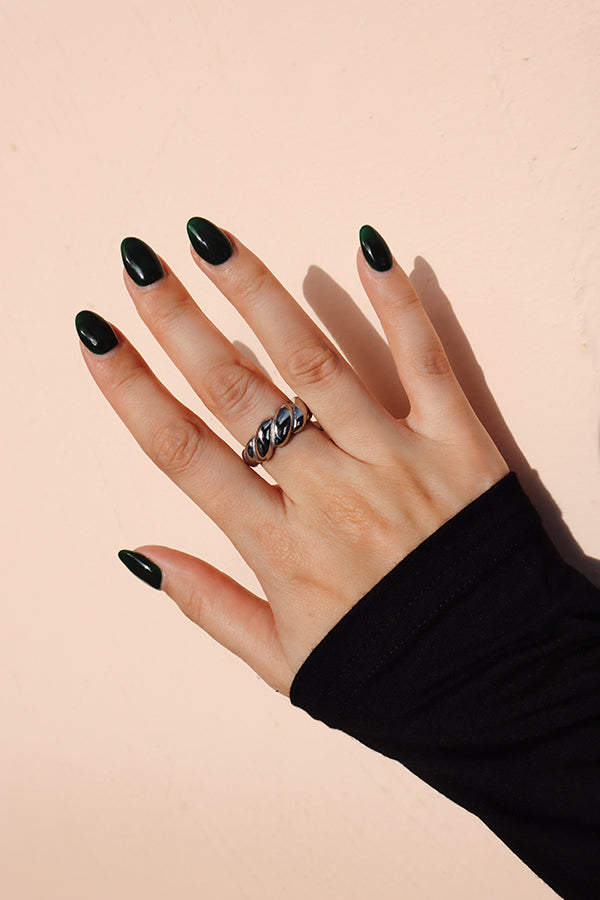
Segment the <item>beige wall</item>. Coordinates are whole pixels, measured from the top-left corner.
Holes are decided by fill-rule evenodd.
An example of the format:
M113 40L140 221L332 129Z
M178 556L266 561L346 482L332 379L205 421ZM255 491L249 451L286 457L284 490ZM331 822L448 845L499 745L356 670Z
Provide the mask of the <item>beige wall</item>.
M2 895L10 900L120 900L362 898L542 898L554 896L482 823L393 762L310 719L199 630L166 597L135 580L118 561L116 550L158 542L199 555L254 589L257 582L213 524L148 461L97 390L82 361L73 321L76 311L88 307L115 321L186 404L200 406L141 322L123 286L119 244L126 235L140 236L162 254L228 336L250 347L273 376L275 370L246 325L193 265L184 223L197 214L229 228L259 255L352 356L351 340L361 349L358 325L335 313L339 301L353 302L379 331L354 267L358 228L367 221L381 231L416 282L477 411L521 477L563 551L598 582L600 487L598 405L600 362L599 264L599 10L595 0L455 0L365 0L258 2L3 0L0 11L3 173L2 348L4 513L1 855Z

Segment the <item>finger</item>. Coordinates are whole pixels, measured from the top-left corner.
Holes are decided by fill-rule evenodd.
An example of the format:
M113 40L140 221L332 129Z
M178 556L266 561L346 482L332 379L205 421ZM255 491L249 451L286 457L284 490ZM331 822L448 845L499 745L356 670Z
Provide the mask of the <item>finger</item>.
M468 402L453 372L442 343L409 278L394 258L383 238L370 226L363 226L360 231L361 246L357 253L357 267L362 284L383 326L398 373L408 396L411 408L406 421L414 430L421 431L445 427L468 408Z
M192 255L196 263L246 320L265 348L284 379L308 405L325 431L335 443L349 453L355 453L365 441L365 433L378 433L395 425L393 418L375 399L343 356L275 277L263 262L229 232L224 232L206 219L195 217L187 222ZM223 251L215 256L215 248Z
M224 573L198 558L170 548L157 546L143 546L134 551L121 551L118 555L132 572L166 593L173 599L185 615L223 646L247 663L266 683L287 696L294 674L284 656L271 607L268 602L249 591Z
M252 438L261 422L272 417L289 398L222 334L200 309L178 278L147 244L137 238L128 237L121 244L125 283L141 318L207 407L244 446ZM309 452L312 458L331 451L331 442L314 426L310 424L262 465L289 494L297 478L298 466ZM149 284L136 284L140 269L150 270L156 278Z
M201 507L232 540L242 553L263 522L280 522L283 504L280 488L270 485L252 469L193 412L176 399L157 378L137 351L119 331L93 312L83 311L75 318L83 356L92 376L105 397L147 455L166 474L196 503ZM247 527L250 519L253 527Z

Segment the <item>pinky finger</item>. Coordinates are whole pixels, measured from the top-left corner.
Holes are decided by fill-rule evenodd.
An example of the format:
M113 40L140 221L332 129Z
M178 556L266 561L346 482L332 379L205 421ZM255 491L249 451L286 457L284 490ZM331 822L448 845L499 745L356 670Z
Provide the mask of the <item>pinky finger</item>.
M440 431L447 435L448 423L464 421L464 414L471 415L472 411L453 371L444 347L408 276L394 258L382 236L372 226L362 226L360 233L361 248L357 251L357 264L362 284L383 326L398 373L408 396L411 408L407 421L413 429L422 432Z
M129 570L154 587L163 591L173 599L185 615L223 646L243 660L268 684L277 691L288 696L294 674L285 657L270 604L246 589L224 573L200 559L170 548L158 546L144 546L135 551L120 550L119 557Z

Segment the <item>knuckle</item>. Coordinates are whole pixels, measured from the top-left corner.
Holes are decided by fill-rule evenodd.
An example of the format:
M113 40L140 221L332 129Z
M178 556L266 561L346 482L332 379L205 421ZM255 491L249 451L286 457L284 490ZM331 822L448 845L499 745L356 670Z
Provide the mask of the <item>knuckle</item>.
M310 341L306 341L298 345L291 350L287 358L286 368L292 381L302 386L327 383L337 376L341 369L341 358L333 348L326 343L311 338Z
M148 376L150 371L148 367L141 357L127 360L127 365L120 368L114 373L112 380L112 390L119 396L123 397L134 392L138 383Z
M180 419L162 425L153 436L152 446L150 455L159 467L171 476L180 476L193 467L201 456L206 444L206 433L197 423L184 419Z
M336 463L335 470L329 470L317 485L318 514L328 534L342 535L352 545L359 544L367 555L379 546L388 544L391 536L395 541L394 522L396 503L392 498L389 502L385 498L397 497L398 485L405 480L399 474L396 466L373 470L371 464L356 466L354 459L351 463Z
M340 486L339 490L327 498L322 511L325 518L327 531L340 536L351 546L361 547L360 552L370 555L389 542L390 536L390 520L388 515L368 498L356 491L348 490L347 486Z
M392 326L406 326L406 314L411 310L420 308L422 305L419 297L414 289L413 289L400 296L395 297L390 303L387 310L388 318Z
M246 304L252 304L259 300L261 296L265 291L272 277L270 272L263 263L257 262L249 264L232 274L232 290L235 295L240 297Z
M189 314L190 310L190 305L186 298L182 297L170 297L168 303L160 304L153 308L152 314L159 325L160 329L167 332L178 331Z
M256 372L240 362L234 363L228 362L219 364L210 369L204 378L205 399L208 406L226 415L235 415L248 407L257 391L259 380Z
M351 493L344 494L341 490L331 499L327 509L328 519L337 532L353 535L364 535L366 526L370 529L373 525L374 521L369 509L365 507L364 500L360 500Z
M452 375L452 370L447 356L444 349L441 345L435 345L421 350L414 355L413 365L417 373L426 377L436 376L441 377L447 377Z

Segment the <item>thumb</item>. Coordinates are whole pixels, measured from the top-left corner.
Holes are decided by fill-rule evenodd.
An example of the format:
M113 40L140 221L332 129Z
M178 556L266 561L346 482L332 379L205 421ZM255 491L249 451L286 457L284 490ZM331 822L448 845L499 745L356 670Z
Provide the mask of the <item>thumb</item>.
M277 691L288 696L294 674L285 657L270 604L246 589L227 575L204 561L185 553L166 547L147 545L139 548L135 551L121 550L118 555L127 568L141 579L169 595L186 615L218 642L247 663L264 681Z

